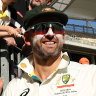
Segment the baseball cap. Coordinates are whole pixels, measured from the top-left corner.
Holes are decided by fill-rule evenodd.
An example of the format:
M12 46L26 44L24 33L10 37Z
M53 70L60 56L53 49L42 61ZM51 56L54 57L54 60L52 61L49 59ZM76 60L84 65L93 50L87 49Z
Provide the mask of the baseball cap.
M32 10L28 11L24 17L24 26L25 30L29 30L32 26L43 22L58 22L64 25L65 26L67 24L68 20L68 16L65 14L61 12L50 6L47 6L41 5L37 7Z

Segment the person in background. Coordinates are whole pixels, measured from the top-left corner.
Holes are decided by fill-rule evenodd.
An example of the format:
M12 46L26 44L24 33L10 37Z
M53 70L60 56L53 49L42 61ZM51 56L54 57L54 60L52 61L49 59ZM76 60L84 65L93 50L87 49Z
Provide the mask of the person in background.
M31 10L36 7L40 5L44 5L49 6L52 2L52 0L37 0L39 1L35 0L29 0L29 4L28 9Z
M11 16L13 20L14 18L14 22L17 22L17 25L22 25L18 27L23 27L23 18L25 15L27 11L31 10L36 7L40 5L44 5L49 6L52 2L52 0L17 0L17 2L13 3L10 4L9 8L12 13L15 13L10 15L13 15ZM17 27L16 24L15 27ZM23 6L22 7L22 5L23 5ZM14 25L13 24L13 26L14 26Z
M89 58L83 57L81 59L80 57L79 63L84 64L90 64L90 61L87 59Z
M21 32L20 28L14 28L10 26L9 26L11 18L11 13L8 8L9 5L13 2L15 2L15 0L0 0L0 41L1 39L6 40L6 41L9 47L10 46L13 45L11 46L16 46L16 43L13 37L18 37L18 34L22 33ZM3 81L1 77L0 78L0 95L3 87ZM1 44L0 46L2 46Z
M12 3L12 2L16 2L13 0L0 0L0 38L1 38L7 41L8 46L12 46L10 45L16 46L16 43L13 37L14 35L14 37L18 37L18 34L22 33L21 32L20 28L14 28L10 26L9 26L11 18L11 14L8 8L8 5Z
M65 27L68 21L68 16L52 7L48 6L39 6L28 12L26 14L24 18L24 29L25 27L26 31L24 34L24 39L26 44L31 46L31 50L34 52L31 55L23 59L18 65L18 67L22 69L24 72L21 76L20 78L15 78L11 81L10 82L4 92L4 96L95 96L96 94L96 65L87 65L85 66L79 63L71 61L70 60L68 56L65 52L63 54L62 50L65 38Z

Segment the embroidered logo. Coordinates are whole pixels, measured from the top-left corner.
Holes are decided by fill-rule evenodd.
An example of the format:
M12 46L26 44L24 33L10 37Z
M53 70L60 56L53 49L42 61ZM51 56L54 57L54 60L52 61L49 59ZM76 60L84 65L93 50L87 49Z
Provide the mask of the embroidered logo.
M29 94L30 89L29 88L25 88L27 89L23 90L24 92L19 96L27 96L28 92Z
M70 76L71 75L67 74L62 76L62 80L64 84L67 84L70 78Z
M21 68L27 68L27 65L24 63L22 63L20 64Z
M43 11L41 12L53 12L57 10L50 8L45 8L41 10Z

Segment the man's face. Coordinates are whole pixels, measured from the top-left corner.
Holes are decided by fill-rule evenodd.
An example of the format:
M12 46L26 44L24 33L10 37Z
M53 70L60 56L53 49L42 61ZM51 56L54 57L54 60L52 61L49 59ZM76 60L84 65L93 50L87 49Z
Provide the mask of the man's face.
M39 6L40 5L47 4L48 0L34 0L32 1L34 6Z
M33 52L41 56L47 57L52 56L57 56L61 51L63 46L63 42L64 36L63 37L64 30L62 29L60 29L60 31L55 29L54 26L53 27L50 23L47 29L46 28L46 33L43 32L45 32L44 29L45 28L42 28L42 33L40 33L41 31L36 30L38 31L34 33L33 32L33 37L31 39L32 48ZM55 27L58 26L57 24Z

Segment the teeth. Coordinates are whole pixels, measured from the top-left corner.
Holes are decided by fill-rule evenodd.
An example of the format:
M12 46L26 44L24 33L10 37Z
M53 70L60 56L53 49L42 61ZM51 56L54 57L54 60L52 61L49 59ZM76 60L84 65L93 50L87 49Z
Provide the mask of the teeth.
M54 42L47 42L44 44L54 44Z

